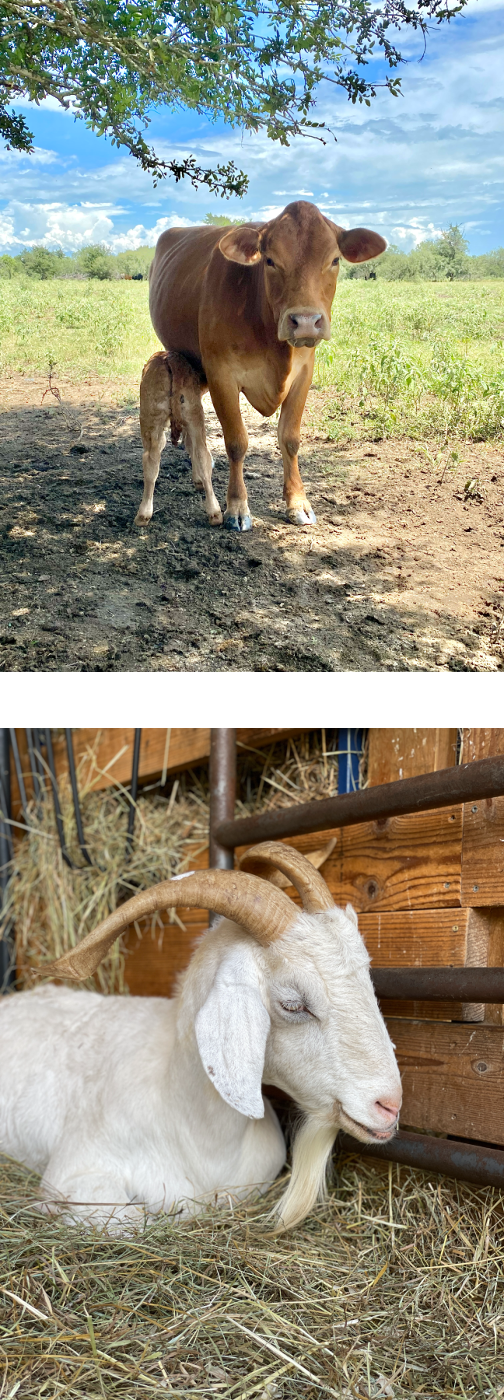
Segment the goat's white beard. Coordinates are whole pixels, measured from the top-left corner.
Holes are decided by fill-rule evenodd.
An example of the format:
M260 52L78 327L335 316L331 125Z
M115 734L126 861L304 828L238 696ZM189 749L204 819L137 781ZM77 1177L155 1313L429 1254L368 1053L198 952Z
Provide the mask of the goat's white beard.
M298 1131L294 1140L291 1180L274 1213L278 1229L283 1230L291 1229L305 1218L318 1200L325 1200L327 1193L326 1170L328 1161L339 1126L310 1115L304 1121Z

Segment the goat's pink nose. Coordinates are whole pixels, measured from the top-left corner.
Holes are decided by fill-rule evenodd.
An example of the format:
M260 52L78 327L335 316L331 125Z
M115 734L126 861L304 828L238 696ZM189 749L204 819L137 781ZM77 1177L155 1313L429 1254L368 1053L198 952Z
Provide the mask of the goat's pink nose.
M376 1101L375 1106L385 1118L387 1120L395 1120L399 1112L400 1107L400 1103L389 1098L388 1100Z

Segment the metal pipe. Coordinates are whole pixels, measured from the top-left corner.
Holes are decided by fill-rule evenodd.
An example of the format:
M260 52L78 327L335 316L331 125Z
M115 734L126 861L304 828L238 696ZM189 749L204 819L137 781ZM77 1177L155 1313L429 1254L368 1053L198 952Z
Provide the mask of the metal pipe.
M339 1134L337 1145L345 1153L355 1153L397 1162L431 1172L438 1172L447 1176L481 1185L504 1187L504 1151L471 1143L421 1134L400 1131L390 1143L384 1144L373 1143L367 1144L359 1142L346 1133Z
M73 744L72 732L71 728L66 728L65 732L69 769L73 800L74 812L79 846L84 859L89 866L92 866L92 861L87 849L85 842L80 808Z
M217 839L217 830L222 823L233 823L236 792L236 728L211 729L210 748L210 815L209 838L209 868L224 869L232 869L234 864L233 845Z
M216 839L216 829L221 822L232 822L234 814L236 791L236 728L213 728L210 734L210 760L209 767L210 789L209 842L209 867L217 869L234 869L234 850ZM217 917L213 911L209 911L209 927L214 924Z
M380 998L402 1000L453 1001L471 1003L504 1003L504 967L496 967L455 967L391 968L371 968L371 976L376 994Z
M468 801L484 800L504 794L504 755L478 761L329 798L283 808L237 820L222 818L216 826L214 834L217 841L228 850L268 839L282 839L370 821L383 821L390 817L441 808Z
M0 915L8 900L8 890L11 873L10 864L13 854L12 835L10 823L11 813L10 756L9 728L0 728ZM15 941L12 921L8 918L0 942L0 993L7 993L15 985Z
M142 730L139 728L134 730L134 740L132 764L132 772L130 788L130 805L128 815L128 822L125 855L126 861L130 858L133 840L136 810L136 804L138 788L138 777L141 736Z
M10 728L9 731L11 750L13 755L20 798L24 821L27 827L29 824L29 817L27 807L27 798L17 740L15 728Z
M42 791L35 754L34 741L34 732L30 727L25 730L26 735L33 789L33 795L36 803L38 803L42 795Z
M54 810L57 829L62 858L70 869L74 869L73 863L68 852L65 836L63 820L57 781L50 729L46 728L44 730L46 752L52 790Z

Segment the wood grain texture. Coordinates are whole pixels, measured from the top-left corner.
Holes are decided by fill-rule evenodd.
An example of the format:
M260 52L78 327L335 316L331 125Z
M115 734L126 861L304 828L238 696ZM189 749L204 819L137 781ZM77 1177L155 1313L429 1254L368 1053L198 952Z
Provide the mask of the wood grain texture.
M484 799L472 804L464 804L461 899L464 906L504 905L504 796L493 799Z
M460 761L464 763L504 754L504 729L490 728L467 728L462 731L462 741Z
M438 909L405 911L399 913L363 914L359 915L359 925L374 966L383 967L487 966L492 965L494 926L493 911L459 910L453 911ZM496 1008L486 1008L481 1004L466 1004L450 1002L406 1001L402 1002L383 1000L379 1003L384 1014L449 1021L497 1021Z
M373 729L369 730L368 785L373 786L436 771L456 764L457 742L457 729L412 729Z
M397 817L324 833L324 842L335 837L335 849L321 870L337 903L343 905L350 901L359 912L391 911L409 909L460 907L462 812L459 805L439 811ZM314 850L321 842L320 833L293 839L289 843L304 851ZM245 848L239 847L240 855Z
M119 782L128 786L131 776L134 730L126 728L112 729L74 729L73 734L75 761L79 768L79 789L89 782L94 789L100 790ZM210 728L175 728L170 731L167 759L167 773L171 775L207 760L210 752ZM167 729L142 729L138 778L143 782L160 777L166 760ZM263 749L273 742L304 732L298 729L247 729L237 730L238 752L249 747ZM61 731L53 731L53 743L56 771L59 778L68 772L66 741ZM27 795L32 796L32 785L25 734L23 729L16 731ZM19 792L13 763L11 763L13 816L18 819L20 808ZM90 756L94 749L96 762Z
M394 1044L402 1078L404 1098L400 1126L467 1137L499 1145L504 1144L504 1032L501 1027L482 1025L467 1026L388 1017L387 1024Z

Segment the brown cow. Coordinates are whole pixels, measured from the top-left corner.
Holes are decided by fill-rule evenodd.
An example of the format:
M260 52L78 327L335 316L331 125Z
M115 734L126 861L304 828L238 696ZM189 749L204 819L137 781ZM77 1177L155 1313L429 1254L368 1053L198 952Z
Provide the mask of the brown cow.
M154 355L144 370L141 389L141 421L144 450L144 494L135 522L146 525L152 516L153 494L170 411L175 411L193 462L193 480L204 489L210 524L220 524L223 518L211 484L212 461L206 445L200 395L208 388L223 430L230 471L224 525L233 530L245 531L252 527L242 467L249 440L240 414L240 390L258 412L269 417L281 405L277 434L284 464L284 497L290 522L303 525L316 523L297 467L301 419L313 374L315 346L330 335L330 311L336 287L340 254L354 264L377 256L387 247L382 236L364 229L343 230L308 202L296 201L271 221L223 230L221 226L166 230L159 239L150 272L150 310L154 328L166 350L177 353L175 380L165 353Z

